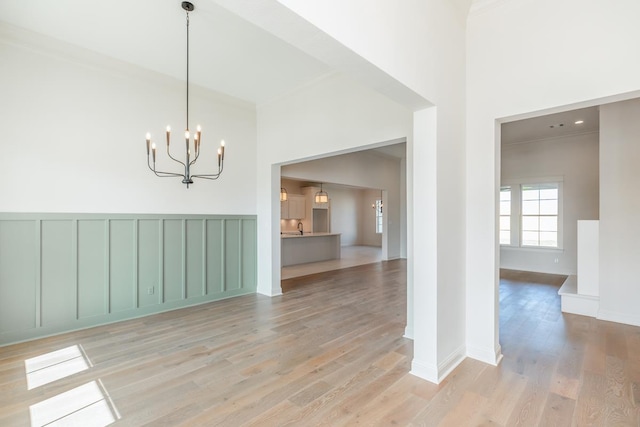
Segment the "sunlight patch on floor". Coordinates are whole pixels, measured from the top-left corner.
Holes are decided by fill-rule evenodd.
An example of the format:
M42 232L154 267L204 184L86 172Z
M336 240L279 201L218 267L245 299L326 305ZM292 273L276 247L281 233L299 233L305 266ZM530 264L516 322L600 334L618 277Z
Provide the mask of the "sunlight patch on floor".
M93 381L30 406L31 427L52 426L68 426L103 427L112 424L116 419L106 398L98 382Z
M28 390L30 390L88 369L91 367L91 363L86 356L80 346L74 345L69 347L25 360L25 369L26 373Z

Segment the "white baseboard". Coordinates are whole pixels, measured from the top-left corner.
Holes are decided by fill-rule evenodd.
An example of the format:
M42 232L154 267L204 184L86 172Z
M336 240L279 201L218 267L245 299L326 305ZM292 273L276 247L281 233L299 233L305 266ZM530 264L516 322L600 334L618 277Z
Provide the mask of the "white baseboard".
M270 292L265 292L261 290L257 290L256 293L262 295L270 297L273 297L282 295L282 288L279 286L271 289Z
M598 310L596 318L602 320L614 322L624 324L636 326L640 326L640 315L635 315L604 310Z
M598 315L599 307L599 298L580 295L561 295L561 308L562 312L592 317L596 317Z
M404 338L405 338L413 340L414 339L414 335L412 327L411 329L408 325L405 327Z
M438 384L448 376L465 358L465 350L464 346L462 346L453 352L439 364L437 366L432 364L424 363L415 359L413 359L410 373L413 375L433 383Z
M501 352L501 347L499 344L496 349L488 348L483 348L471 346L467 346L466 352L467 356L476 360L489 364L493 366L498 366L502 360L503 356Z
M562 312L587 316L592 317L596 317L599 309L599 297L595 296L585 295L577 293L577 277L573 275L568 277L564 284L561 287L558 292L561 297L561 308Z
M437 370L437 366L433 364L428 364L418 361L414 358L412 361L410 374L418 377L435 384L439 384Z
M438 373L439 379L438 383L446 378L466 357L466 351L464 346L461 346L453 352L444 360L438 364Z

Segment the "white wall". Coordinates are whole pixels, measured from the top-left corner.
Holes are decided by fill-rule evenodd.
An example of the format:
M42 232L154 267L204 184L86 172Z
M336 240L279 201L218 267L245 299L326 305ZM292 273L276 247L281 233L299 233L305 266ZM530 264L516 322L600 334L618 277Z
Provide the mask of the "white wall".
M328 192L330 200L331 211L330 220L330 230L334 233L341 233L341 245L346 246L357 245L361 244L362 236L360 233L360 226L362 218L362 211L363 191L354 189L342 188L329 185L325 185L324 190Z
M0 69L0 142L2 149L0 160L0 212L62 212L256 214L256 116L254 106L192 86L190 110L193 128L197 122L203 126L202 156L192 171L198 173L216 167L216 151L221 138L226 140L225 171L218 181L197 180L188 190L177 178L156 178L147 167L145 133L150 130L159 147L158 168L167 166L163 132L168 123L174 130L174 149L185 147L181 136L185 125L185 86L182 82L27 32L0 23L0 50L2 57Z
M640 158L640 98L629 101L600 106L601 140L600 148L601 170L600 189L601 193L600 216L600 249L599 253L600 307L597 318L640 326L640 316L638 308L640 304L640 265L638 261L638 243L640 239L640 225L638 221L638 212L640 212L640 199L638 195L638 182L640 182L640 170L637 163Z
M640 2L633 0L615 0L608 2L596 0L566 0L559 2L552 0L511 0L472 15L467 22L467 227L467 343L471 346L485 346L492 342L498 352L498 321L497 286L499 258L497 240L497 200L500 177L499 143L500 135L496 120L518 116L524 118L537 112L550 112L598 104L597 99L610 96L629 97L628 92L640 90L640 57L633 52L639 52L640 32L636 17L640 15ZM626 301L615 301L627 307Z
M549 139L526 143L503 146L501 162L501 184L531 182L549 177L562 177L562 249L530 248L500 246L500 267L509 269L571 275L577 274L577 220L598 219L599 203L599 147L597 133L586 134ZM519 233L516 229L511 233Z

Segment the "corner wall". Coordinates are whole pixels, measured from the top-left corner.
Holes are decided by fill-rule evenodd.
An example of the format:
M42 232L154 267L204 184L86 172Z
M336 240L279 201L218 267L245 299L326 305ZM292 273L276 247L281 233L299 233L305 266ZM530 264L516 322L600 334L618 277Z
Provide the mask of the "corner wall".
M640 208L640 199L638 195L638 184L640 180L640 170L637 163L640 158L640 98L628 101L604 105L600 106L601 140L600 148L601 170L600 189L601 195L600 212L599 255L600 307L597 317L601 319L640 326L640 315L638 309L640 305L640 265L638 261L638 243L640 239L640 224L637 219Z

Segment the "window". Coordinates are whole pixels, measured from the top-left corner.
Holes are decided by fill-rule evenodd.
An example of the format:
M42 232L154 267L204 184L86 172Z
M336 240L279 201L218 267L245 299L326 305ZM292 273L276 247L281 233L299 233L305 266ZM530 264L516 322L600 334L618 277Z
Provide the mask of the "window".
M558 216L559 212L558 205L558 183L546 183L544 184L529 184L521 186L522 198L522 214L521 218L522 236L522 246L558 247Z
M539 248L562 248L562 177L521 181L511 181L500 188L499 222L499 239L500 245L516 247Z
M382 201L383 200L379 199L375 201L376 228L376 233L380 235L383 231L383 206Z
M507 186L500 189L500 215L499 222L500 244L503 245L511 245L511 187Z

